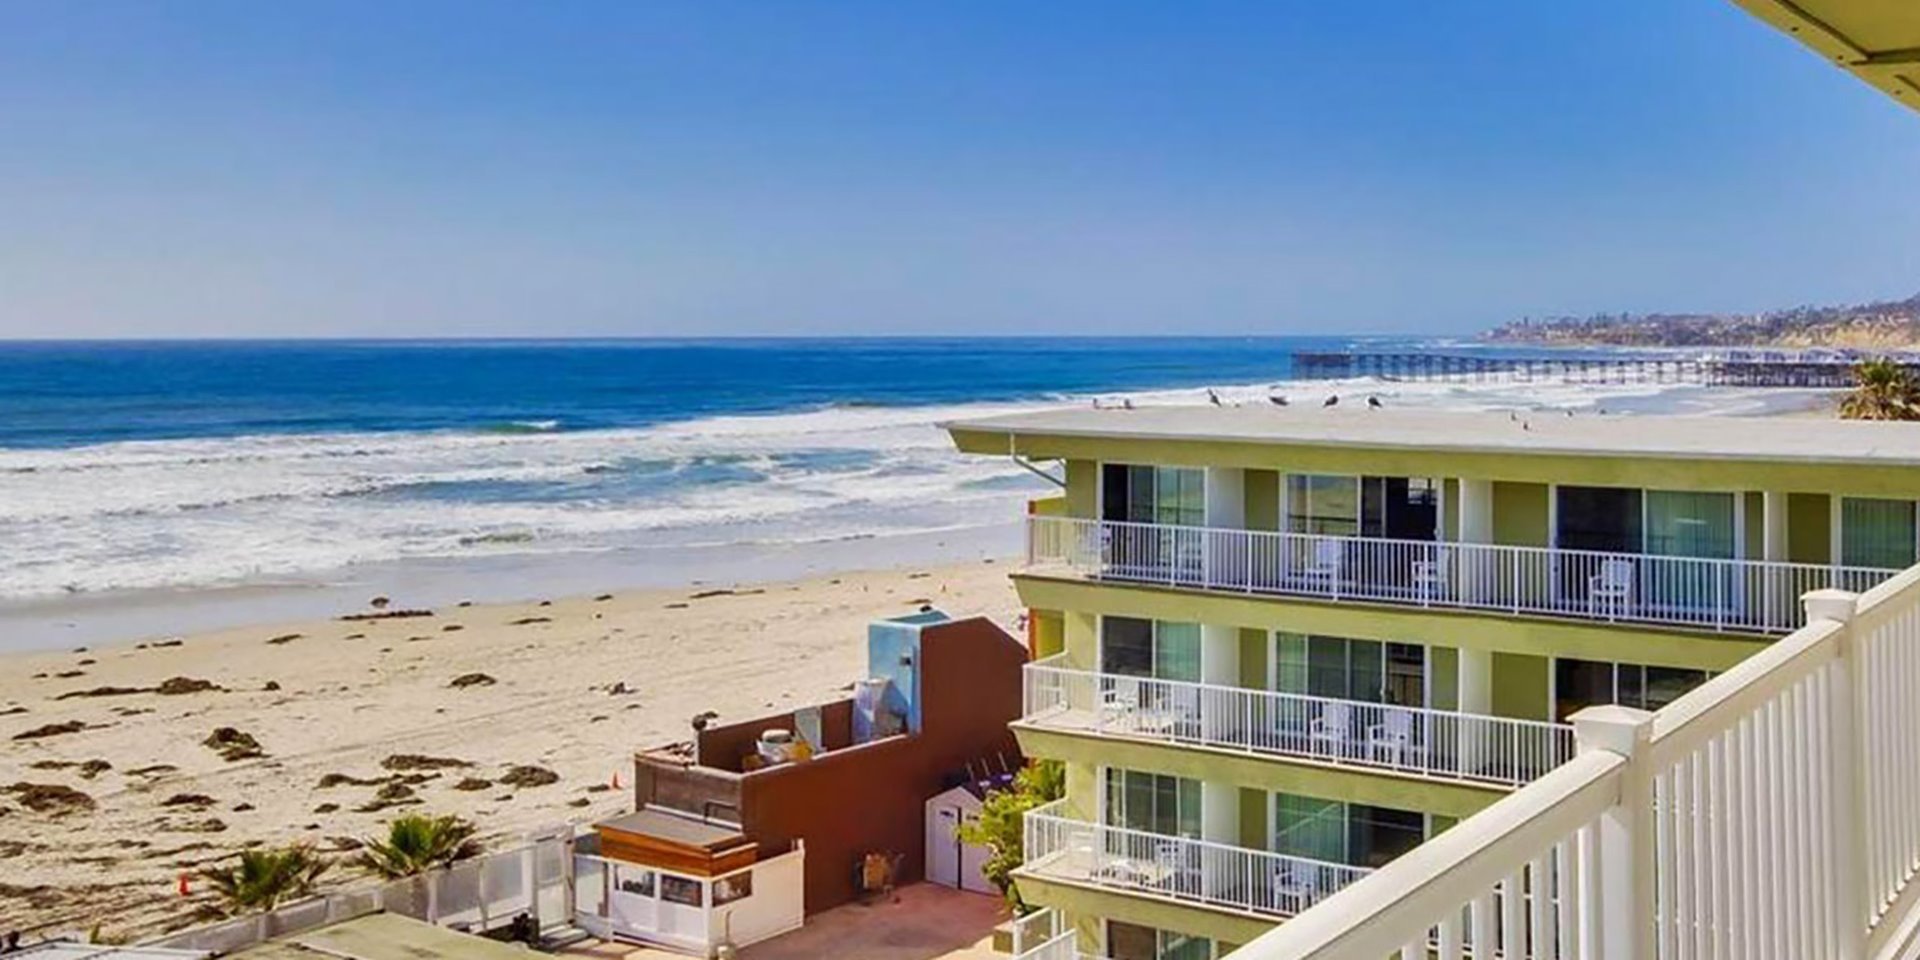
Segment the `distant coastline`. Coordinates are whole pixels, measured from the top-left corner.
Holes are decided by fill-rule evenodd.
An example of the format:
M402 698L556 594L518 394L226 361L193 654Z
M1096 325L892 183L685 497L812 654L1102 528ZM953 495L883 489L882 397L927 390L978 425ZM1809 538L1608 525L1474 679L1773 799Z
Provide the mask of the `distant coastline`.
M1598 314L1586 317L1527 318L1498 326L1482 335L1482 340L1492 343L1561 347L1586 346L1817 349L1869 352L1920 350L1920 298L1920 293L1904 300L1833 306L1805 306L1751 315L1715 314Z

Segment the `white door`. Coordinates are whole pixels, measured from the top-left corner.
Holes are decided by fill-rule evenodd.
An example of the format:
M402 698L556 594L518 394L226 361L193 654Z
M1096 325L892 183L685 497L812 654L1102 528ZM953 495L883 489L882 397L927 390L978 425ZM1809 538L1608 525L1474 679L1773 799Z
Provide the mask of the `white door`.
M985 845L965 844L960 849L959 882L961 889L990 895L998 893L985 877L985 866L990 852ZM978 822L978 814L970 811L963 815L964 821L968 823Z
M927 880L949 887L959 887L961 882L960 861L961 846L957 834L961 814L959 806L948 804L936 804L927 822L926 855Z

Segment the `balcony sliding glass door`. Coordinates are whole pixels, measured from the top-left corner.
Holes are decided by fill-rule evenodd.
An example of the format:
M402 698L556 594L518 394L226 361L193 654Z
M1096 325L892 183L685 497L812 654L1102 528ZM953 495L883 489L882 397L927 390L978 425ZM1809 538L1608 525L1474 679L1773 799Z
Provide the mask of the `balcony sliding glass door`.
M1110 919L1106 923L1106 957L1112 960L1210 960L1213 956L1213 943L1209 940L1173 931L1157 929Z
M1205 470L1195 468L1119 464L1109 463L1102 466L1101 519L1127 525L1110 529L1102 548L1106 572L1123 577L1152 580L1192 581L1204 577L1204 542L1194 529L1205 525ZM1134 524L1173 527L1169 529Z
M1916 506L1913 501L1866 498L1844 497L1840 507L1840 560L1841 565L1903 569L1916 562Z
M1418 812L1277 793L1273 797L1274 825L1273 852L1288 856L1370 868L1382 866L1423 842L1426 818Z
M1199 624L1108 616L1101 618L1100 681L1100 707L1103 723L1125 727L1130 724L1134 732L1191 736L1200 733L1202 703L1196 688L1185 685L1201 681L1202 632Z
M1106 767L1106 804L1104 812L1104 825L1172 837L1195 839L1201 837L1202 783L1198 780Z
M1554 662L1554 716L1558 722L1567 722L1572 714L1588 706L1617 704L1653 711L1665 706L1710 678L1711 674L1703 670L1590 661L1557 657Z
M1647 611L1696 612L1740 609L1750 585L1736 576L1732 565L1688 561L1734 559L1739 551L1738 498L1731 492L1644 490L1630 488L1563 486L1556 488L1554 546L1569 552L1555 556L1555 582L1562 600L1585 604L1593 614L1630 617Z
M1423 646L1319 636L1279 633L1276 637L1274 689L1281 692L1333 699L1416 707L1425 706L1426 650Z

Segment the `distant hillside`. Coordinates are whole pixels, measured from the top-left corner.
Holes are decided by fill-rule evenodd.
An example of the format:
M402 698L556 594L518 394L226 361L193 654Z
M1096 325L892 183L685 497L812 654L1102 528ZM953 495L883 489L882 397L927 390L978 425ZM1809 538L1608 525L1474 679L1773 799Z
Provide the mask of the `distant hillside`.
M1864 350L1920 349L1920 294L1904 300L1843 306L1806 306L1754 315L1723 315L1697 314L1597 315L1581 318L1527 319L1502 325L1484 334L1483 339L1494 342L1548 345L1596 345L1642 347L1723 347L1830 348Z

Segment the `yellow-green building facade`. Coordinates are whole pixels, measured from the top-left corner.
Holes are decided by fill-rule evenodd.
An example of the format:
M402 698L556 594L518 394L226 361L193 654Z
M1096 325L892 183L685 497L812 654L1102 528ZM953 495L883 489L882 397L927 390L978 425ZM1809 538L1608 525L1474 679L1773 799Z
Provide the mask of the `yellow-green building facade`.
M1798 597L1816 587L1864 589L1917 559L1920 446L1902 426L1819 420L1597 416L1560 411L1475 414L1349 409L1173 408L1056 411L947 425L962 452L1018 459L1055 473L1061 489L1029 510L1027 563L1012 577L1033 624L1026 713L1015 729L1028 756L1065 764L1067 796L1030 819L1021 896L1069 917L1087 955L1191 959L1221 955L1570 756L1569 714L1611 701L1654 709L1798 625Z

